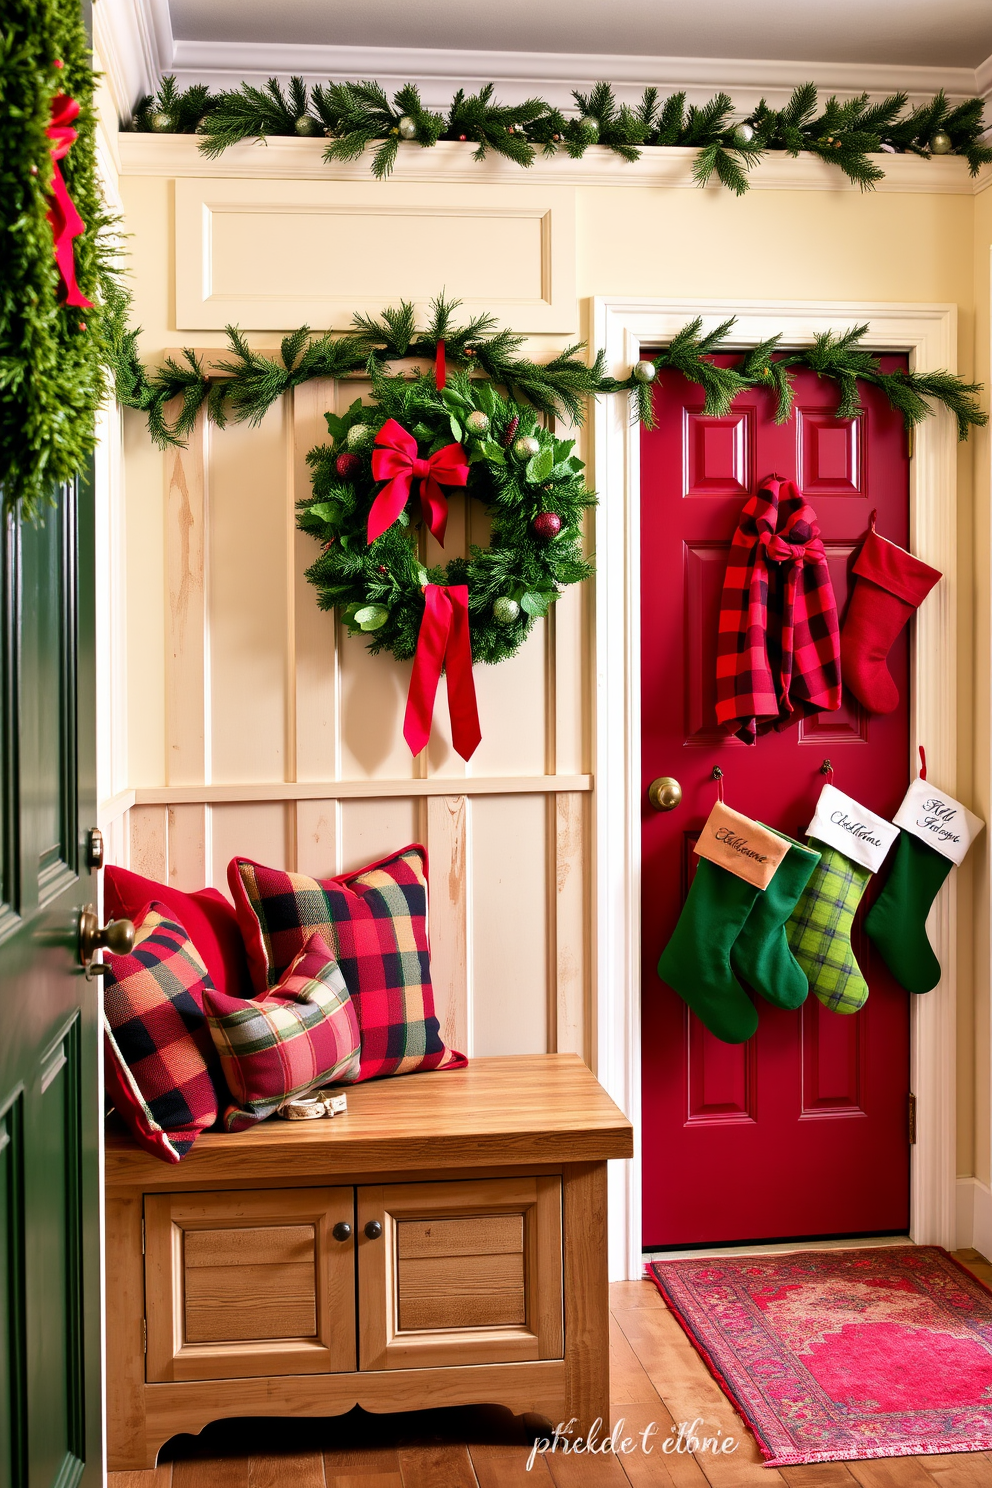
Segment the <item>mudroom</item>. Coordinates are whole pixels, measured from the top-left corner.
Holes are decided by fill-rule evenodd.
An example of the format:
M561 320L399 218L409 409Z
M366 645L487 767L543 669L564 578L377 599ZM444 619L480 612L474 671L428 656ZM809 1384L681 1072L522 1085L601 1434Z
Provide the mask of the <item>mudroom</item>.
M981 1488L992 1479L992 925L987 824L992 806L992 486L988 418L992 352L992 20L982 4L701 7L577 3L565 14L418 4L272 6L264 0L16 0L0 22L0 485L4 506L0 615L0 1483L16 1488L553 1488Z

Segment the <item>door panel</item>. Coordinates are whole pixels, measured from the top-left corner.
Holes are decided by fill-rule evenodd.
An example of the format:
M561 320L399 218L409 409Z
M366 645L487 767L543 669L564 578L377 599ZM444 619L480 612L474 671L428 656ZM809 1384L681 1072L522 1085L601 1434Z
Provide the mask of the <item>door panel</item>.
M287 1374L349 1372L356 1369L354 1191L350 1186L193 1194L158 1194L145 1196L145 1286L147 1329L146 1377L150 1381L199 1380Z
M656 973L658 957L673 929L695 870L694 839L715 798L712 768L722 766L729 805L800 838L823 782L820 765L829 756L838 787L890 818L909 783L908 644L903 634L889 658L903 704L890 717L869 716L847 692L836 713L815 715L748 747L717 728L714 705L717 621L727 556L742 504L773 473L793 478L817 512L841 617L851 588L851 568L875 507L883 535L908 547L908 460L902 423L875 389L865 389L865 414L855 421L836 418L837 390L804 371L797 376L796 413L787 425L775 425L772 394L756 390L740 397L724 419L703 416L701 390L668 372L656 390L656 429L642 434L642 716L644 1244L648 1248L820 1235L903 1231L908 1223L908 998L874 956L860 927L878 884L873 880L856 922L852 945L871 989L867 1005L855 1016L829 1013L812 997L799 1012L784 1012L758 998L759 1030L745 1046L727 1046L711 1035ZM656 814L647 802L647 785L660 775L674 775L683 787L682 805L670 813Z
M82 846L86 829L95 825L92 492L89 480L63 489L41 527L27 527L11 516L3 522L0 561L0 813L2 817L0 940L0 1316L7 1324L0 1327L0 1483L17 1488L101 1481L98 1155L99 1119L97 1019L99 982L85 980L77 959L78 911L96 896Z
M358 1191L358 1270L360 1299L360 1368L369 1370L498 1363L563 1357L561 1180L555 1176L360 1187Z

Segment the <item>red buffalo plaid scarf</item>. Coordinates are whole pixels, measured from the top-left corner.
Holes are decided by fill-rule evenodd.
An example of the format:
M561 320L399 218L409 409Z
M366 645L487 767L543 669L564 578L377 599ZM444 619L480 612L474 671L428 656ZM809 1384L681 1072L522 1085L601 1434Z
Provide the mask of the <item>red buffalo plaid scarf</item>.
M745 743L754 743L758 733L785 726L810 713L837 710L841 702L839 627L834 595L814 510L805 502L793 482L771 476L744 506L731 548L722 594L718 633L716 715L719 725L730 727Z

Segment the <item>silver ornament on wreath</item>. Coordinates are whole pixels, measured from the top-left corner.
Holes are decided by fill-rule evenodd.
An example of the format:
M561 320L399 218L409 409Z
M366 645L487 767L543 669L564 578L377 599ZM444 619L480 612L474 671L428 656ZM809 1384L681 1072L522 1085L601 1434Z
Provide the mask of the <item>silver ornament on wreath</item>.
M642 359L635 363L632 369L632 375L635 381L644 384L649 384L653 382L657 374L657 369L653 362L649 360Z
M953 152L953 142L947 131L939 130L932 137L930 141L930 150L932 155L945 155Z
M411 116L405 115L400 117L398 124L398 132L401 138L407 140L414 140L417 136L417 123Z
M490 418L481 410L474 410L465 418L465 427L470 434L481 438L488 434L490 429Z
M357 450L363 448L367 443L371 435L369 426L362 424L354 424L348 429L346 437L346 445L349 450Z
M518 602L509 596L501 596L496 599L493 605L493 617L497 624L504 626L509 626L518 620L520 613L520 607Z
M532 435L521 435L513 443L514 454L521 460L528 460L540 452L540 441Z

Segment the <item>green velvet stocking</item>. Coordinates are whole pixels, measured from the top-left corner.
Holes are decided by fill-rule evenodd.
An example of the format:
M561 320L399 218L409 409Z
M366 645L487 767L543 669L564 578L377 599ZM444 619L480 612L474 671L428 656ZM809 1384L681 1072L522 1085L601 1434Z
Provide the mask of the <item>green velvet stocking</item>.
M782 833L775 833L790 842L790 847L766 889L758 894L754 906L733 946L730 959L732 969L740 980L748 984L768 1001L785 1009L797 1009L806 999L809 989L807 976L790 949L785 927L820 858L819 852L803 846Z
M713 1034L726 1043L743 1043L755 1033L759 1022L755 1007L731 970L730 951L762 890L701 857L678 923L659 960L658 971L662 979L677 992Z
M895 979L908 991L919 994L932 990L940 980L941 969L927 936L926 919L937 893L953 866L952 860L939 853L910 833L901 831L888 881L866 918L866 930Z

